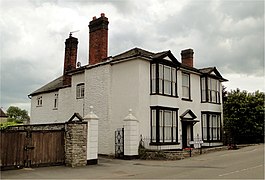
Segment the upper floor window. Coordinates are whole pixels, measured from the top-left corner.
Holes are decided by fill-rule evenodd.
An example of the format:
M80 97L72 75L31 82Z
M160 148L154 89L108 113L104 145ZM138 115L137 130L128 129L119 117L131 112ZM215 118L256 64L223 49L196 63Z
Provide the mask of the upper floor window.
M166 143L164 144L173 143L178 143L177 124L177 109L168 108L162 107L151 107L151 143Z
M190 75L186 73L182 73L182 97L183 99L187 99L189 100L191 99L190 92Z
M202 112L202 128L203 140L206 141L221 141L221 118L220 113Z
M220 81L216 79L203 77L201 79L201 98L202 102L209 102L216 103L220 103Z
M77 84L76 89L76 98L79 99L84 98L84 83L80 83L82 84Z
M57 109L58 107L58 93L55 93L54 100L54 109Z
M155 63L151 65L151 94L159 94L173 96L177 96L177 83L176 78L177 80L177 75L176 68L166 65Z
M37 97L37 106L42 106L42 96L38 96L40 97Z

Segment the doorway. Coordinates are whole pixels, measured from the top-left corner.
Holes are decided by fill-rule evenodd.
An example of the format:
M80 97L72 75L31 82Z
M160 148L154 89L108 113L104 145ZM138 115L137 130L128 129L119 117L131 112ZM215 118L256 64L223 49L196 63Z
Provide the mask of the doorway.
M183 121L182 124L182 148L192 147L194 145L190 145L190 141L193 141L193 123L188 123L185 121Z

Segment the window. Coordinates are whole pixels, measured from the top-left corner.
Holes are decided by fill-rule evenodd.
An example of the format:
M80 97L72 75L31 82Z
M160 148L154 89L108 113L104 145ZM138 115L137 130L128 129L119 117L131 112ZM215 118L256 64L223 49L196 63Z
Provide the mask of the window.
M182 73L182 97L183 99L187 99L189 100L191 99L190 94L190 75L186 73Z
M177 134L177 109L173 108L157 107L151 107L151 143L171 144L173 143L174 144L178 143Z
M56 93L54 99L54 109L57 109L58 107L58 93Z
M221 141L221 118L220 113L203 112L202 115L202 126L203 140L206 141Z
M40 106L38 107L42 106L42 96L38 96L40 97L37 97L37 106Z
M206 95L207 97L206 90L206 79L207 78L203 77L201 79L201 98L202 102L206 102Z
M176 93L177 88L176 87L177 85L176 80L177 75L176 68L166 65L155 63L153 64L151 64L151 94L159 94L173 96L177 96L177 91Z
M76 87L76 98L79 99L84 98L84 83L80 83L82 84L78 84Z
M201 98L202 102L209 102L216 103L220 103L220 81L216 79L203 77L201 79Z

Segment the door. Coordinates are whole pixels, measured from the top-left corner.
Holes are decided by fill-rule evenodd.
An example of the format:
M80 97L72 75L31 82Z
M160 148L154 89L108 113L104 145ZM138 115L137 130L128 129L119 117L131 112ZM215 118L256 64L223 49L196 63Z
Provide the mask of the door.
M193 141L193 125L192 123L182 122L182 148L192 147L194 145L190 145L189 142L192 141Z

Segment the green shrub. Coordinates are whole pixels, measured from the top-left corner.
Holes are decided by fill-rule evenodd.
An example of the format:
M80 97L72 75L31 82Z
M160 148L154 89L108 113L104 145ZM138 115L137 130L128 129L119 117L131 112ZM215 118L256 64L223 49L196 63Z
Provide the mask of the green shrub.
M0 130L4 130L8 128L10 126L15 126L20 124L22 123L15 122L11 121L13 122L8 122L0 123Z

